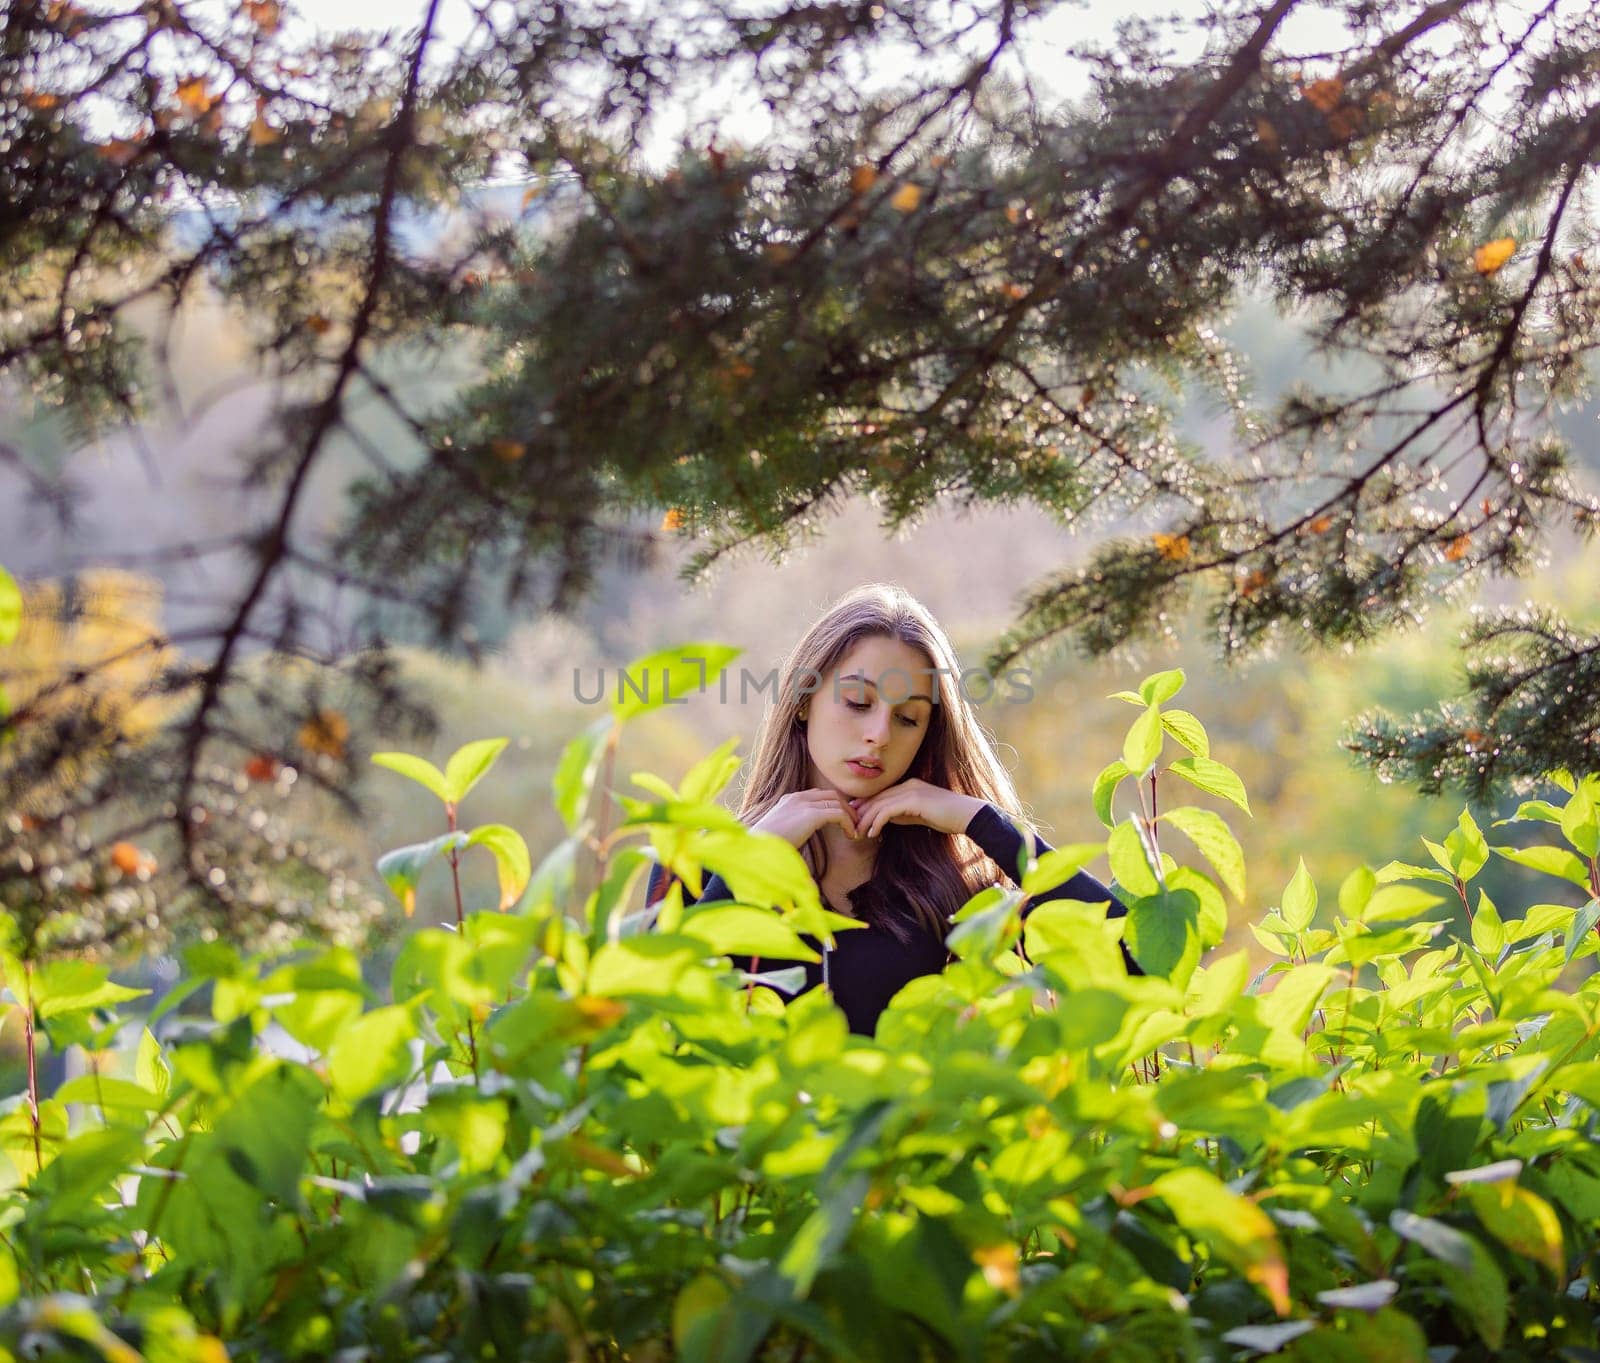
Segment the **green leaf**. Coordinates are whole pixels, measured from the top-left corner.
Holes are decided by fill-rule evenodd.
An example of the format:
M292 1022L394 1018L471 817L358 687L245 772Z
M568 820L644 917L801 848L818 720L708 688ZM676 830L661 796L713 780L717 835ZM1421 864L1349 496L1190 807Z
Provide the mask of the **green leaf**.
M413 1067L411 1043L418 1035L415 1015L411 1004L395 1004L373 1009L354 1021L334 1040L327 1057L328 1074L334 1090L347 1101L355 1102L375 1091L391 1087L406 1079Z
M1587 937L1600 923L1600 897L1588 901L1581 909L1576 912L1566 938L1565 963L1569 965Z
M1497 847L1490 849L1505 859L1537 871L1560 877L1584 888L1588 887L1588 869L1575 853L1566 849L1547 846L1537 846L1524 849Z
M1135 897L1144 897L1160 893L1160 883L1151 865L1134 815L1114 828L1106 845L1112 874L1119 886Z
M1141 774L1149 770L1159 758L1162 746L1163 736L1159 706L1151 704L1130 728L1125 739L1122 754L1122 761L1132 773Z
M721 1278L708 1271L703 1271L686 1283L674 1300L671 1317L674 1355L688 1363L716 1363L726 1357L726 1345L734 1326L731 1290Z
M1466 1195L1479 1220L1491 1235L1514 1254L1542 1265L1559 1282L1565 1282L1565 1256L1563 1235L1559 1219L1548 1202L1512 1179L1466 1185Z
M57 1089L54 1095L56 1101L69 1104L80 1104L114 1110L149 1112L161 1110L165 1101L163 1095L137 1083L107 1075L85 1073L68 1080Z
M1339 911L1350 919L1358 921L1363 917L1377 887L1377 878L1369 867L1362 865L1354 869L1341 884L1338 894Z
M526 842L520 834L505 825L491 824L481 826L473 830L468 837L465 846L482 846L487 848L495 858L500 894L499 908L503 911L516 904L528 886L532 873L531 857Z
M1501 826L1510 822L1535 820L1560 825L1562 810L1546 800L1532 800L1521 803L1515 813L1508 818L1495 821L1495 826Z
M1439 1262L1452 1291L1450 1295L1455 1308L1462 1313L1489 1347L1498 1351L1504 1341L1509 1303L1505 1277L1486 1248L1474 1238L1443 1223L1399 1208L1390 1214L1389 1225L1398 1235L1418 1245Z
M574 832L588 804L607 738L613 727L613 721L608 717L593 723L565 746L552 779L555 806L569 832Z
M149 994L150 990L128 988L109 981L107 967L84 961L57 959L36 967L25 987L31 997L35 1014L39 1019L48 1019L109 1006ZM11 981L12 993L17 993L17 982Z
M1372 924L1405 920L1443 902L1440 896L1411 885L1392 884L1379 887L1368 901L1360 921Z
M1124 939L1133 958L1147 974L1167 979L1179 990L1186 988L1196 966L1202 949L1200 933L1200 900L1191 888L1179 888L1136 898L1128 907Z
M470 791L492 767L509 742L505 737L469 742L457 750L448 760L445 771L446 799L450 804L459 805Z
M139 1158L143 1142L142 1130L125 1127L108 1127L89 1130L66 1141L53 1161L49 1162L29 1189L29 1199L43 1206L45 1222L68 1225L87 1219L100 1195Z
M306 1163L311 1136L325 1092L322 1085L308 1070L296 1065L279 1063L263 1073L241 1093L214 1126L214 1138L234 1173L283 1205L293 1207L299 1203L299 1180Z
M10 645L19 634L23 608L23 600L19 585L14 578L4 567L0 567L0 646Z
M1241 779L1228 767L1207 757L1193 756L1172 763L1167 769L1201 790L1229 801L1248 815L1250 811L1245 788Z
M442 801L449 803L448 784L444 773L426 759L410 754L399 752L380 752L372 755L371 761L376 765L393 771L413 781L427 789Z
M1296 933L1303 931L1312 924L1318 904L1318 895L1316 887L1306 868L1303 858L1298 861L1297 869L1286 887L1282 898L1281 911L1286 925Z
M1172 1170L1153 1180L1150 1191L1164 1201L1180 1225L1261 1290L1281 1317L1289 1313L1288 1272L1275 1222L1255 1203L1237 1194L1207 1169L1191 1166Z
M1115 791L1120 782L1131 774L1127 764L1118 759L1105 766L1096 777L1093 788L1093 803L1095 811L1101 822L1108 828L1113 827L1115 822L1112 813L1112 804Z
M1447 871L1424 867L1398 861L1392 861L1377 870L1376 879L1381 885L1404 879L1419 879L1454 887L1453 878Z
M796 848L781 837L765 833L757 833L742 829L738 831L710 830L692 845L697 859L721 876L739 902L760 907L816 906L820 901L815 881Z
M1235 898L1241 901L1245 898L1245 862L1242 848L1224 820L1214 812L1193 807L1179 807L1160 816L1160 821L1168 822L1188 837L1211 865Z
M142 1030L135 1057L135 1081L137 1085L162 1095L168 1092L171 1082L171 1070L164 1057L160 1045L147 1025Z
M732 753L740 740L736 736L726 741L689 771L680 786L679 795L682 800L694 802L710 802L723 790L740 765L740 759Z
M1446 838L1444 844L1450 860L1449 869L1464 881L1470 881L1483 867L1489 859L1489 849L1478 826L1468 810L1464 808L1459 816L1457 829Z
M467 836L459 831L444 834L429 841L392 850L378 859L376 868L390 889L402 903L406 916L411 916L415 910L416 886L423 869L444 851L465 846Z
M1162 725L1164 730L1192 754L1203 757L1210 757L1210 746L1208 734L1200 720L1188 711L1180 709L1162 711Z
M720 954L737 954L782 960L820 961L820 954L806 945L797 933L769 910L736 905L694 911L685 917L680 928L682 934L700 939Z
M1593 859L1600 853L1600 816L1590 792L1589 782L1585 782L1579 785L1562 812L1560 826L1565 837L1583 857Z
M1109 695L1109 699L1116 699L1143 709L1148 703L1135 692L1126 690L1120 690Z
M1185 684L1185 674L1182 669L1171 669L1153 674L1142 681L1139 686L1139 696L1145 705L1160 705L1176 694Z
M707 686L744 650L723 645L695 642L668 648L629 662L619 676L617 694L612 703L612 717L619 723L670 704L684 704L688 695Z
M1474 947L1486 957L1492 960L1497 957L1506 944L1506 929L1495 905L1486 892L1480 889L1478 907L1471 924L1471 936Z
M1060 886L1106 851L1105 843L1082 843L1056 848L1037 858L1034 865L1023 875L1021 890L1030 897L1036 897Z

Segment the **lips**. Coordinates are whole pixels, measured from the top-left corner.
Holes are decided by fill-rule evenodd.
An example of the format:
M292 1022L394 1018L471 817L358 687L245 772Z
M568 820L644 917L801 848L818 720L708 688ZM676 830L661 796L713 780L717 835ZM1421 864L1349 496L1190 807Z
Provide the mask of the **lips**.
M865 777L874 777L881 774L881 766L865 762L859 759L847 759L846 765L858 775Z

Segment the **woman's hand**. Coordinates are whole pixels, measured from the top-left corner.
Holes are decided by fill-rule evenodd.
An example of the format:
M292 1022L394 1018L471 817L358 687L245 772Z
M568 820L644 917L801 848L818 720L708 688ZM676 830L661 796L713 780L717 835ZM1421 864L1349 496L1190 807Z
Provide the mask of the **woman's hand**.
M839 825L852 840L859 838L858 821L844 795L832 788L816 788L784 794L752 827L752 831L760 831L780 836L798 848L804 845L819 828L831 823Z
M983 807L984 801L943 788L912 777L888 788L871 797L850 801L863 836L875 840L888 823L920 825L953 835L964 833L973 816Z

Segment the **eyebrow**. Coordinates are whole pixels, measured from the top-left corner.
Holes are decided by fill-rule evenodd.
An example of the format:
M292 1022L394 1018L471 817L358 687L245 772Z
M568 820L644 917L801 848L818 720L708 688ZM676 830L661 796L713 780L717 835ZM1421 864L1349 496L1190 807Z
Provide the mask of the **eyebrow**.
M878 688L873 680L861 674L851 674L840 678L840 682L851 681L859 681L870 687L876 692ZM906 697L896 704L902 704L918 700L926 702L932 705L932 696L918 693Z

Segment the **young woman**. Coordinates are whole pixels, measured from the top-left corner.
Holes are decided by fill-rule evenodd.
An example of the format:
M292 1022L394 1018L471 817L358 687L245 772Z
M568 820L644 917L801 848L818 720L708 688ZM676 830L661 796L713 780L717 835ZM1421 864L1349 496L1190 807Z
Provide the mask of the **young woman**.
M1016 793L960 684L960 665L943 629L925 607L896 586L875 583L852 590L825 611L793 649L780 670L777 698L765 714L745 780L739 818L753 829L783 837L801 850L826 905L867 925L840 933L821 963L805 963L806 990L826 980L854 1032L871 1034L886 1003L911 979L941 971L951 958L945 944L951 915L977 891L1018 875L1023 825ZM1103 884L1083 872L1035 900L1060 899L1109 903L1109 914L1125 912ZM733 897L720 877L710 876L697 903ZM667 877L659 866L651 875L648 904L666 892ZM803 963L762 959L762 972ZM1036 855L1051 849L1034 833Z

